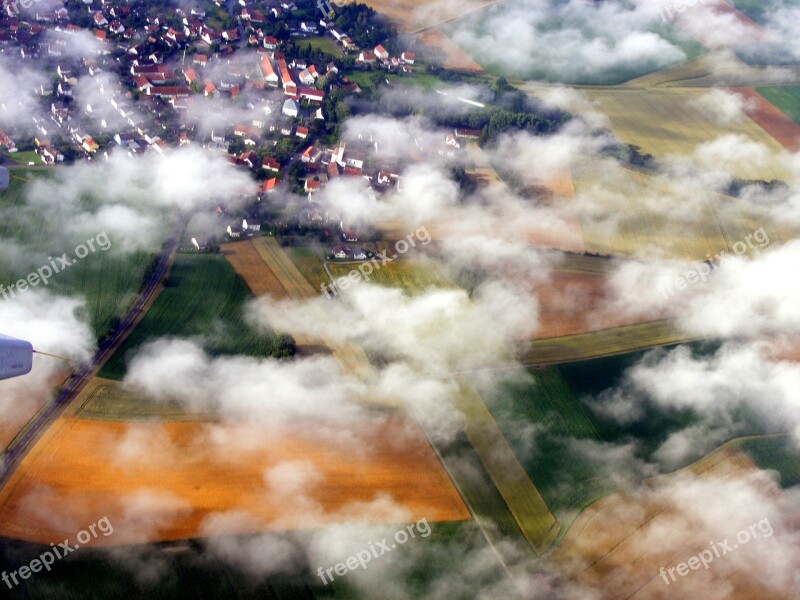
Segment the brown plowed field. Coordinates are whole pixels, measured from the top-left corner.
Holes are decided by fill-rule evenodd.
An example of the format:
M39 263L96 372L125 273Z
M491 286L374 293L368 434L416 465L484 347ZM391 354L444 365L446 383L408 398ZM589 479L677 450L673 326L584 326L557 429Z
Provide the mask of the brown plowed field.
M755 107L746 109L746 114L785 148L793 153L800 149L800 126L762 96L753 87L744 87L731 90L743 98L747 104Z

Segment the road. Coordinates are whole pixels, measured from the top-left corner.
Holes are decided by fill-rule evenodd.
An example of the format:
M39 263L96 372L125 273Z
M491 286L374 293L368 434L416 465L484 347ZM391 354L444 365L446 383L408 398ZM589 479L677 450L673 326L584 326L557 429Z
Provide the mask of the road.
M27 451L95 375L131 332L143 315L146 307L156 296L161 283L171 266L178 248L178 242L184 219L176 217L169 236L155 269L134 303L121 320L117 327L100 346L90 362L74 373L57 394L53 401L41 410L27 426L24 434L13 440L2 456L0 467L0 489L5 485L18 464Z

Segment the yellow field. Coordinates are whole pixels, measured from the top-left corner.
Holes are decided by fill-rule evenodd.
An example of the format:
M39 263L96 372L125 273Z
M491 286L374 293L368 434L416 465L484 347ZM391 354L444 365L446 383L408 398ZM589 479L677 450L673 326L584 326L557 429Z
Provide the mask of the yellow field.
M555 363L575 361L643 349L657 346L673 344L689 340L686 335L679 332L671 321L656 321L652 322L624 326L595 332L552 338L535 340L528 343L520 353L519 360L527 366L536 366Z
M706 190L627 169L604 173L599 163L588 161L575 174L574 179L580 206L591 204L592 210L582 221L583 236L587 251L615 255L631 255L657 252L667 257L697 261L701 261L722 251L730 252L732 245L763 226L772 243L792 238L792 232L777 224L769 223L754 213L746 214L728 197ZM598 212L604 214L604 219L597 219Z
M316 297L320 294L320 290L315 290L282 249L275 238L269 237L261 237L253 240L252 244L258 254L269 267L291 298L296 299L306 299Z
M535 552L540 553L547 549L556 538L560 530L558 524L541 495L529 478L480 396L473 390L463 387L459 399L460 404L459 408L464 412L466 419L464 430L495 486L505 501L524 536Z
M778 153L783 149L777 142L755 123L749 119L723 126L710 121L708 117L690 103L705 94L705 90L683 89L605 89L594 88L584 90L587 96L598 103L597 109L610 118L612 131L621 141L638 146L645 152L659 158L671 155L691 156L698 145L726 134L740 134L767 147L772 153ZM774 167L758 168L743 165L734 176L746 179L785 179L786 173Z
M689 88L697 88L753 86L776 84L791 84L800 82L800 68L796 65L787 65L780 68L748 65L729 52L710 52L692 60L687 61L672 68L654 72L627 82L621 87L628 88L678 87Z
M410 292L422 291L429 287L440 288L451 288L458 287L433 264L411 259L393 261L374 271L369 276L368 281L378 285L400 288ZM346 276L353 270L358 270L359 264L352 263L346 264L329 263L328 268L336 281Z

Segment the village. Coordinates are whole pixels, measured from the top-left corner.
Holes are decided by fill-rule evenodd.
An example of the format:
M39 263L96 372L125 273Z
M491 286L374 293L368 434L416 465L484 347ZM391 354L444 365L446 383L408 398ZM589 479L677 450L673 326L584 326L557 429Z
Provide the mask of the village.
M206 8L157 7L84 0L55 8L6 4L0 20L0 54L35 64L51 77L52 85L41 84L33 92L41 110L32 112L30 129L0 131L0 147L15 162L32 166L108 159L110 153L123 153L132 158L145 153L165 154L175 148L196 145L210 152L225 153L229 161L250 173L254 181L254 203L280 191L304 196L309 200L304 215L311 224L339 222L339 215L329 214L313 202L314 195L336 178L357 178L372 197L400 185L400 165L396 157L385 157L370 137L349 144L341 139L341 126L350 113L346 99L363 91L347 74L363 72L378 80L384 75L411 76L420 67L415 52L399 49L393 54L386 47L399 45L396 39L377 39L392 29L369 23L356 34L338 24L350 18L342 10L359 11L355 5L337 9L341 13L324 15L313 2L241 1L225 6L220 0ZM423 155L451 155L466 141L478 140L481 130L455 130L433 148L416 142ZM230 239L253 235L261 225L240 226L241 218L221 210L217 212L228 221L219 228ZM335 258L366 259L368 254L360 247L340 244L330 250ZM357 232L340 223L341 242L358 242Z

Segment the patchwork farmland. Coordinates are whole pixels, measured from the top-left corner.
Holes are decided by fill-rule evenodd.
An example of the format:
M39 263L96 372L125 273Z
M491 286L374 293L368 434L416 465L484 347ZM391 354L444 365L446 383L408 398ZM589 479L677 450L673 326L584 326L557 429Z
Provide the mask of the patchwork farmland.
M624 2L371 0L366 3L250 0L189 6L105 0L86 12L73 3L0 18L0 285L14 283L103 230L112 248L82 258L38 290L0 301L1 330L36 347L31 373L11 378L20 363L0 337L0 590L14 600L117 597L298 600L647 600L795 598L800 570L800 420L796 393L800 379L800 241L800 5L798 1ZM80 542L80 552L36 571L58 540ZM103 517L114 532L85 542L78 534ZM415 230L431 237L403 253L395 245ZM699 567L718 539L738 544ZM688 293L662 299L659 287L675 272L674 288ZM759 230L769 241L733 252ZM403 254L379 265L354 258L363 256ZM361 281L337 292L333 282L351 276ZM705 264L701 285L688 274Z

